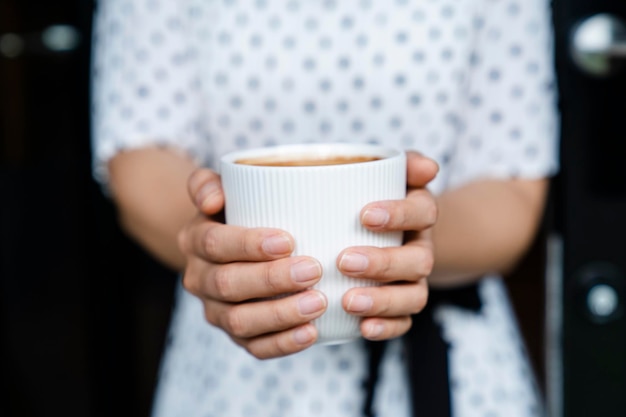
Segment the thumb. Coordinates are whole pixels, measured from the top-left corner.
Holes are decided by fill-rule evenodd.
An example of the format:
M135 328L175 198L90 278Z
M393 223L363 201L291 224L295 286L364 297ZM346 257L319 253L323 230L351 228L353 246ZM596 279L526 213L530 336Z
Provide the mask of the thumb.
M190 175L187 185L188 191L192 201L199 211L207 215L212 215L216 214L222 210L224 206L224 196L221 184L220 176L215 172L209 169L203 168L199 168Z
M439 165L434 160L414 151L407 151L407 182L410 187L422 188L435 178L439 170Z

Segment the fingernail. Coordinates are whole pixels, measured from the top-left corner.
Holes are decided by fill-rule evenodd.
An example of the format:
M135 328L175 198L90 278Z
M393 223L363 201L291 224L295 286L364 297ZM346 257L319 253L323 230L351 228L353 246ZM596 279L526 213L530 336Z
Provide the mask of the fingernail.
M307 327L302 327L295 330L293 334L294 341L298 344L303 345L311 343L314 339L315 336L312 330L309 326L305 326Z
M340 269L350 272L362 272L368 267L369 261L367 257L363 255L355 253L347 253L342 256L339 265Z
M203 208L219 190L217 184L211 181L203 185L197 193L196 196L196 203L199 208Z
M317 261L306 260L293 264L290 269L291 277L295 282L300 283L306 282L317 278L321 276L322 272L321 267Z
M371 226L383 226L389 222L390 216L387 210L382 209L378 208L372 208L366 210L363 214L362 219L362 223Z
M283 235L274 235L264 239L262 243L262 248L265 253L272 255L278 255L290 253L292 250L292 245L290 239Z
M376 338L380 337L383 334L384 330L384 325L379 323L369 323L367 324L366 325L366 335L364 335L368 338Z
M371 309L373 305L373 301L371 297L363 295L355 295L350 297L347 306L347 310L351 312L358 313L363 313Z
M303 315L309 315L318 312L324 308L326 304L326 300L324 298L320 293L310 293L298 299L298 308L299 312Z

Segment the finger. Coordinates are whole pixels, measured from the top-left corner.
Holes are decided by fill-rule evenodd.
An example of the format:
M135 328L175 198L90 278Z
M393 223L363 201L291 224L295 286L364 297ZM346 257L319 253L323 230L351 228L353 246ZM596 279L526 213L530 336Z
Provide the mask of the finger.
M305 324L322 315L327 307L327 299L320 291L309 290L279 299L267 299L259 301L234 304L210 300L205 301L205 315L208 322L224 330L233 337L241 339L253 338L269 333L273 333L293 328Z
M366 287L354 288L345 293L342 299L342 304L345 311L356 316L387 318L412 315L421 312L426 305L428 298L428 288L426 279L422 279L415 283L392 285L384 285L377 287Z
M430 227L434 225L438 216L438 208L435 200L431 193L425 189L417 189L409 191L406 199L400 200L396 200L380 201L368 204L361 210L360 217L361 223L370 230L380 231L385 230L422 230Z
M439 171L439 165L434 160L414 151L407 151L407 184L411 187L423 188L431 181L435 178Z
M434 260L433 251L428 241L418 241L403 246L382 248L372 247L354 247L348 248L341 252L338 257L337 266L343 274L354 277L372 279L383 283L398 281L416 282L422 278L428 276L432 271Z
M224 263L238 261L261 261L275 259L287 256L293 251L295 245L292 237L287 233L277 229L261 228L249 228L227 225L215 222L203 221L185 230L182 238L184 247L197 256L211 262Z
M209 298L232 303L258 298L274 297L279 295L301 291L311 287L319 281L322 275L322 267L317 260L307 257L291 257L268 262L240 262L221 265L214 265L209 267L200 265L199 270L195 270L195 265L188 268L189 272L183 278L183 284L188 291L203 298Z
M360 327L361 332L364 338L375 341L384 340L395 338L403 335L410 329L412 322L411 316L404 316L402 317L390 318L386 319L378 318L370 318L362 320Z
M190 176L188 180L188 192L193 202L200 211L207 215L214 215L223 209L224 203L224 197L222 189L220 176L212 170L200 168L194 171Z
M244 347L247 351L258 359L267 359L286 356L301 351L314 344L317 339L318 335L317 329L311 324L306 324L296 328L251 339L244 339L232 338L235 342Z

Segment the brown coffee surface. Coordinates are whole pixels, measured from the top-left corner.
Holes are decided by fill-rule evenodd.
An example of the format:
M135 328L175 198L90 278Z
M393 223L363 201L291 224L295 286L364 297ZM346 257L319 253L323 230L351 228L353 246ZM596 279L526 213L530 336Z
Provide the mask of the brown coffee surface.
M250 158L240 159L234 162L239 164L259 166L273 166L278 167L282 166L286 167L293 166L314 166L337 165L359 163L374 161L382 159L380 157L372 156L357 155L353 156L336 156L319 158L321 157L311 157L293 158L289 159L285 158L275 157Z

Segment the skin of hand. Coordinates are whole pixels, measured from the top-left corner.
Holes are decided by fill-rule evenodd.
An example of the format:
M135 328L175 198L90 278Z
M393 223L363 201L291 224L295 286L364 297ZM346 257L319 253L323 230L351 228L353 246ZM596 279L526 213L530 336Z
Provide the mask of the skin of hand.
M188 191L199 212L178 234L178 244L187 261L182 283L187 290L202 300L207 321L225 331L231 338L254 356L261 359L283 356L298 352L312 345L317 337L317 330L310 322L323 314L327 306L325 295L310 288L321 279L322 267L313 257L290 256L294 248L294 238L284 231L266 228L247 228L225 225L220 217L224 206L224 197L219 176L209 169L198 169L189 178ZM438 165L430 159L409 151L407 165L407 198L403 200L374 202L361 209L361 219L363 226L374 231L403 230L406 237L404 246L396 248L348 247L338 255L337 266L345 275L379 281L382 286L351 289L342 299L346 312L362 317L361 331L364 337L373 340L383 340L403 335L411 326L411 315L422 310L427 301L428 287L426 279L433 267L434 259L431 229L437 219L437 204L425 187L438 173Z

